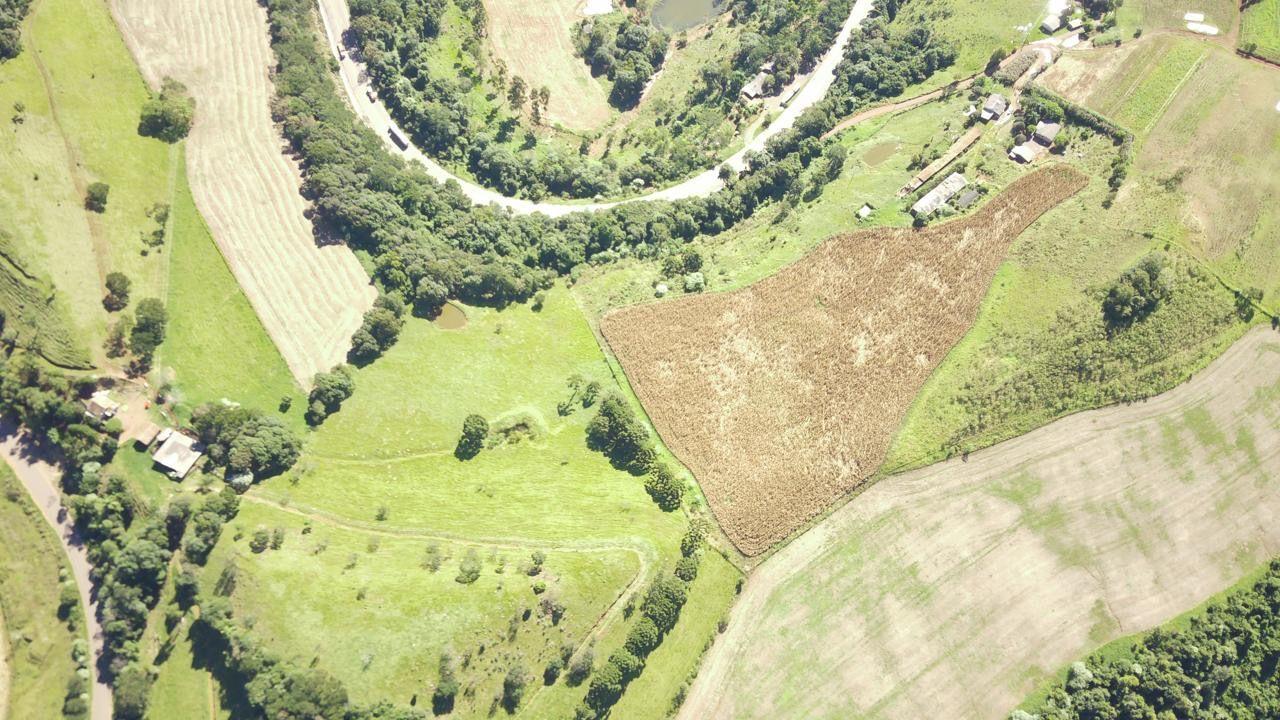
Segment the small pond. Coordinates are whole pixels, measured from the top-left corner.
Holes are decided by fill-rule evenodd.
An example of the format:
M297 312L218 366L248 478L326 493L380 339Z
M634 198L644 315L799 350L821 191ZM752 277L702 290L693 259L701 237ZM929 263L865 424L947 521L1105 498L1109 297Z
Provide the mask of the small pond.
M659 0L652 13L652 21L658 26L670 32L679 32L699 25L723 11L724 0Z
M865 164L870 167L875 167L881 164L896 154L900 147L897 142L891 141L876 145L865 152L862 159Z
M448 330L455 330L463 328L467 325L467 318L462 309L452 303L446 303L441 310L438 316L433 319L434 324L441 329Z

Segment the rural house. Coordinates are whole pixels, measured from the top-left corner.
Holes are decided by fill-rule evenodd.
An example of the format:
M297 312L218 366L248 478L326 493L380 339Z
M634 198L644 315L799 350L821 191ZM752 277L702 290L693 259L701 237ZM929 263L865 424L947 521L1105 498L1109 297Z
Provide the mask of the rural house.
M918 218L923 218L931 216L941 208L968 184L967 179L961 173L952 173L912 206L911 213Z
M168 471L171 477L181 480L187 475L203 453L203 448L196 439L177 431L167 429L162 431L157 439L162 442L153 455L153 461Z
M1051 35L1061 28L1062 23L1060 17L1055 15L1049 15L1041 24L1040 29L1047 35Z
M1046 147L1051 147L1054 141L1062 129L1061 124L1055 123L1048 123L1042 121L1037 124L1033 137L1036 142Z
M1020 163L1031 163L1039 156L1042 149L1041 147L1032 142L1028 141L1013 148L1008 155L1010 159Z
M775 64L771 61L762 65L758 74L749 82L744 86L741 92L742 97L747 100L756 100L763 96L764 92L764 85L773 71Z
M996 120L1004 114L1008 106L1008 101L1004 96L998 93L993 93L987 99L982 109L980 117L984 122L990 122Z

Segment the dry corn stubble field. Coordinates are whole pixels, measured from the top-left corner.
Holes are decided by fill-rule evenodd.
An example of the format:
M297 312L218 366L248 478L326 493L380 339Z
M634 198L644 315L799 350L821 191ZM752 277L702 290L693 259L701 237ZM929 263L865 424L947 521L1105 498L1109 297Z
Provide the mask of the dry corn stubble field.
M1019 180L971 217L919 230L880 229L829 239L799 262L758 283L735 292L695 296L626 308L604 316L601 328L661 436L698 479L719 522L741 553L755 556L780 541L876 471L914 397L933 370L974 321L979 304L1013 239L1046 211L1084 187L1087 178L1067 166L1051 166Z
M1280 463L1280 338L1270 329L1258 327L1187 384L1150 400L1081 413L974 454L879 482L761 564L750 577L730 617L729 628L710 650L679 717L695 720L795 717L816 718L999 720L1060 667L1119 637L1153 628L1192 608L1275 556L1280 543L1280 493L1275 492Z
M314 374L343 360L352 335L375 294L351 249L338 245L318 246L305 212L309 206L299 193L301 179L298 167L283 154L284 141L270 117L269 102L274 91L268 73L274 62L269 43L265 10L256 3L237 0L113 0L113 11L120 29L148 81L156 86L165 75L185 83L198 105L187 149L188 178L198 206L236 278L295 377L306 387ZM170 282L199 282L198 278L174 278Z

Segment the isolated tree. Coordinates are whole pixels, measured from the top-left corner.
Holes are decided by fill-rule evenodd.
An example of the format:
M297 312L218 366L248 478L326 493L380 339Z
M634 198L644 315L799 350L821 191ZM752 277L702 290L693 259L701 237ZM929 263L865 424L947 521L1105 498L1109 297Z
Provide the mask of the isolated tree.
M353 374L349 365L337 365L332 371L318 373L314 378L313 387L308 397L309 406L306 418L309 424L318 425L330 414L337 411L345 400L353 394L355 387Z
M135 310L135 321L130 336L130 350L144 363L149 361L154 352L164 340L167 323L167 312L162 302L154 297L141 300Z
M432 709L436 716L452 712L459 687L456 677L452 656L446 652L441 655L439 663L439 675L440 679L432 695Z
M195 102L188 95L185 87L180 83L170 78L165 78L160 94L151 98L144 103L138 128L139 134L159 139L169 143L175 143L186 137L190 130L194 116Z
M85 201L85 207L93 212L104 213L107 205L110 187L107 183L99 182L94 182L88 186Z
M525 80L519 76L513 76L508 94L508 99L512 107L518 112L522 109L526 98L528 85Z
M1103 303L1104 316L1111 327L1124 327L1144 319L1171 295L1172 280L1165 256L1160 253L1154 253L1141 259L1138 264L1124 272L1111 286Z
M510 667L503 681L503 686L501 703L508 713L514 714L521 702L528 679L528 674L521 664L517 663Z
M471 459L479 453L489 432L489 424L481 415L472 414L465 417L460 438L455 449L455 456L462 460Z
M106 309L113 312L122 309L128 304L131 285L130 279L122 273L113 271L106 276L105 283L107 294L102 302Z

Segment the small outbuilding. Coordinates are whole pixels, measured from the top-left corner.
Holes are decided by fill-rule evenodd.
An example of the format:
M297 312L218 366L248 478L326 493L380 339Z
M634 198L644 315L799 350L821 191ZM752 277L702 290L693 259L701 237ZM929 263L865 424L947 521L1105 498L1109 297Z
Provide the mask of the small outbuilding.
M1083 19L1076 17L1068 20L1066 26L1069 31L1075 32L1081 30L1084 25Z
M981 195L976 188L969 188L959 195L955 202L955 207L959 210L965 210L974 205Z
M1061 18L1056 15L1049 15L1041 24L1040 29L1046 34L1050 35L1056 32L1061 28L1062 24Z
M194 438L180 432L170 431L159 447L153 455L153 462L169 471L170 476L180 480L185 477L203 454L203 446Z
M996 120L1004 114L1008 107L1008 100L1002 95L998 93L993 93L987 99L983 106L980 117L985 122L990 122Z
M1024 164L1033 162L1040 155L1040 147L1030 142L1028 142L1017 146L1012 149L1009 154L1010 159Z
M1034 141L1046 147L1051 147L1055 139L1060 133L1062 129L1062 125L1058 123L1050 123L1042 121L1038 123L1034 132L1033 137Z
M149 447L153 443L154 443L161 432L161 428L153 422L147 422L134 432L134 440L140 447L145 448Z
M874 212L875 208L869 204L863 204L856 213L859 220L864 220L870 217Z
M85 414L95 419L101 421L105 421L115 416L120 407L119 403L111 399L107 390L99 390L93 394L85 403Z
M763 96L765 83L772 74L775 66L773 62L767 62L761 66L760 70L756 76L744 86L741 92L742 97L747 100L756 100Z
M912 206L911 213L917 217L929 217L940 209L968 184L966 177L959 173L952 173Z

